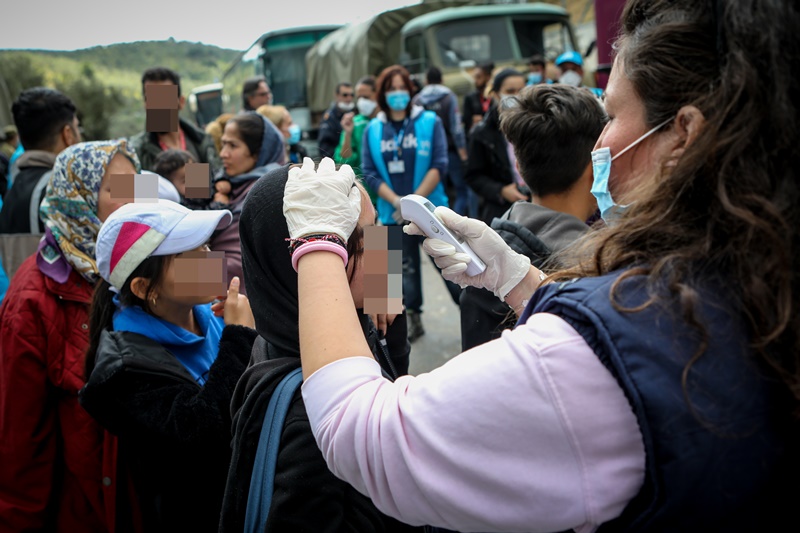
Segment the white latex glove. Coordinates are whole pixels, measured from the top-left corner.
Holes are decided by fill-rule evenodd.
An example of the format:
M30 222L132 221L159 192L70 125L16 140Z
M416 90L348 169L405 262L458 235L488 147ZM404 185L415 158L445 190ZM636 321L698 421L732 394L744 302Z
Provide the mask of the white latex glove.
M356 184L355 174L349 165L342 165L337 172L333 159L323 158L317 171L312 159L305 157L301 168L295 167L289 170L288 178L285 186L283 210L287 222L290 238L294 239L313 234L336 234L346 242L356 226L361 210L361 193Z
M499 235L482 221L464 217L445 207L435 208L435 213L454 235L468 244L471 248L483 261L487 270L476 276L468 276L465 272L471 259L466 253L456 253L455 247L439 239L427 238L423 243L423 250L433 257L444 278L458 284L462 287L469 286L491 290L501 301L528 273L532 264L527 257L512 250ZM411 223L403 229L408 235L425 235L416 224Z

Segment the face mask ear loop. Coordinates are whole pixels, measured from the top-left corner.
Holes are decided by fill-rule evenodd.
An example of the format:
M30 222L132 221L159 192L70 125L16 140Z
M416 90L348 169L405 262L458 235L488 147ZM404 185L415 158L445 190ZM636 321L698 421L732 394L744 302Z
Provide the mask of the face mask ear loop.
M632 143L611 158L611 162L637 145L645 139L673 120L673 118L671 117L653 128L644 134Z

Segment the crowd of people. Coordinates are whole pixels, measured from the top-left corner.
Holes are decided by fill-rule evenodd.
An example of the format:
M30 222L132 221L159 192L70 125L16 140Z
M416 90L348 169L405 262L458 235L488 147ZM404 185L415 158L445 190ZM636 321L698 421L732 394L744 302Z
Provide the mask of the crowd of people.
M14 124L1 131L0 158L0 531L355 531L359 532L660 531L758 531L790 525L800 438L800 294L795 246L799 246L798 125L798 6L785 0L627 0L606 92L584 87L583 57L570 49L549 63L537 54L525 71L484 63L473 68L474 90L460 101L434 66L418 80L399 64L336 86L333 103L320 121L316 150L261 76L244 82L240 112L221 115L202 129L177 116L185 104L179 74L165 67L148 68L140 78L148 125L130 139L83 141L77 109L70 96L44 86L22 90L12 105ZM425 335L421 254L430 256L460 314L462 353L426 375L408 376L413 342ZM403 313L385 316L364 310L374 266L365 263L366 235L374 225L401 228ZM426 197L443 224L486 263L484 273L467 276L469 256L403 218L399 202L410 193ZM151 127L167 115L152 115L147 101L166 87L175 94L173 132ZM269 429L280 438L269 484L259 478ZM294 374L304 379L285 405L285 418L275 418L274 401Z

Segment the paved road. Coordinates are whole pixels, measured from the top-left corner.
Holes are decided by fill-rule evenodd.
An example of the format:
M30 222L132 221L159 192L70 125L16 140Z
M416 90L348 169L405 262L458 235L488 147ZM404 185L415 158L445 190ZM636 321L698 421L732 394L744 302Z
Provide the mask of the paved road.
M442 365L448 360L461 352L460 323L459 309L453 302L439 273L433 266L432 262L421 251L422 257L423 308L422 319L426 333L412 344L410 360L410 374L415 375L429 371Z

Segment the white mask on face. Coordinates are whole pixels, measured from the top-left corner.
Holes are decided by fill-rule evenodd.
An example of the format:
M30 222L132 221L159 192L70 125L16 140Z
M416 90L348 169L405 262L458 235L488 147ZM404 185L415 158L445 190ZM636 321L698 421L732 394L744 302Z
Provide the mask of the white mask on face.
M347 112L352 111L356 105L352 102L338 102L338 106L341 111Z
M560 83L576 87L580 87L582 84L582 78L580 74L575 71L570 70L563 73L559 79Z
M357 107L359 114L368 117L372 115L377 106L377 102L365 97L360 97L357 102Z

